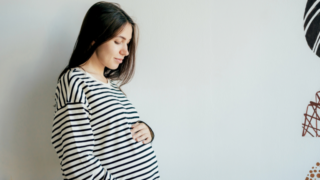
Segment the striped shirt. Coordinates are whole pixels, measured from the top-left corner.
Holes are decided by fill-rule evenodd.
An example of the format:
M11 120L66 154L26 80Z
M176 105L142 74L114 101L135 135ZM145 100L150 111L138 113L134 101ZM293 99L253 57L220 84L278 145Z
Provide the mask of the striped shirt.
M144 179L149 180L160 179L157 158L153 149L151 143L145 144L134 140L131 133L131 126L141 120L135 108L112 80L108 80L108 84L96 79L91 75L80 68L76 67L70 69L62 75L57 84L55 95L56 108L54 114L51 141L60 161L63 179L72 180L132 180L140 180Z

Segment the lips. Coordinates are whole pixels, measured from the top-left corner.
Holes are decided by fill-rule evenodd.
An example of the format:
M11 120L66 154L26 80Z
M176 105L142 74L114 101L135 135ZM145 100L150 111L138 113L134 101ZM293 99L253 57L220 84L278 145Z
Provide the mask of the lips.
M124 59L115 58L117 62L122 63L122 60Z

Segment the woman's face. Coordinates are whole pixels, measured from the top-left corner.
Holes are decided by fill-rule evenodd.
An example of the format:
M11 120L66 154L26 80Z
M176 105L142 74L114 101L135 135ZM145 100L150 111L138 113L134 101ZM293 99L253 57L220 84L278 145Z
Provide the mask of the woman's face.
M120 33L110 40L107 41L102 44L97 48L95 52L99 62L104 66L109 68L110 69L117 69L119 65L123 61L124 57L129 55L128 49L128 45L131 39L132 33L132 27L130 23L125 23L124 27Z

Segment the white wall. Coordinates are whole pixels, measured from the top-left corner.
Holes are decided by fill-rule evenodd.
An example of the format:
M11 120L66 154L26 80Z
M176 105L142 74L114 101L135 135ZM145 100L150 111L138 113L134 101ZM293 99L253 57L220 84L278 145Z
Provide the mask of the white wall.
M136 73L133 80L123 88L129 99L136 107L142 119L148 123L155 132L154 149L157 155L161 178L165 180L190 179L265 180L304 179L311 167L320 160L320 146L319 139L301 137L305 110L310 101L314 101L314 95L320 88L320 60L308 47L304 37L303 26L303 17L306 1L272 0L188 1L182 0L168 1L141 0L127 1L117 1L122 7L139 24L140 36ZM0 1L0 112L1 118L0 135L0 180L51 180L62 179L58 159L50 142L55 88L58 75L67 64L70 56L84 16L89 7L96 2L91 0L21 1Z

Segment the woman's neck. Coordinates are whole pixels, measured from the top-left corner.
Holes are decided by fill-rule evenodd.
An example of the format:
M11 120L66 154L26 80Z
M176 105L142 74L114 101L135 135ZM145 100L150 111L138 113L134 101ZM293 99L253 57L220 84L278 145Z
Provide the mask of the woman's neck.
M99 61L97 57L95 51L92 56L91 56L89 60L88 60L84 63L81 65L79 66L85 69L85 71L91 74L95 74L96 75L105 77L104 76L104 68L105 68Z

